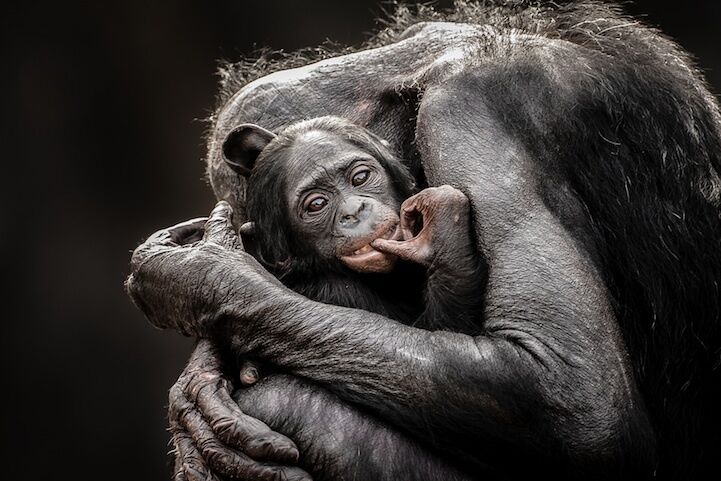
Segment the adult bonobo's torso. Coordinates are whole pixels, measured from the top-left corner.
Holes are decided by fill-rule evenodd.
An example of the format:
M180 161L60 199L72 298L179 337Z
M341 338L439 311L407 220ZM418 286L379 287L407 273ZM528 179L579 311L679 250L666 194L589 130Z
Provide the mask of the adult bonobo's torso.
M713 373L713 349L719 346L719 255L720 135L718 107L676 46L609 10L581 10L502 17L484 16L489 23L419 23L382 46L267 75L243 87L219 110L210 142L209 173L217 197L231 201L243 222L243 181L223 164L221 146L228 132L240 123L256 123L272 131L306 118L334 115L344 117L391 141L401 158L411 159L413 172L430 185L451 184L470 198L479 253L490 267L483 308L484 334L469 341L451 335L433 338L432 348L442 352L438 366L420 356L398 354L400 365L410 358L429 380L436 367L452 365L443 381L463 389L423 392L423 404L404 410L391 401L368 401L371 410L403 412L402 428L421 437L422 425L443 405L443 422L429 423L436 443L465 464L520 458L609 477L617 473L670 473L705 465L693 458L720 440L712 428L717 420L718 376ZM308 375L333 385L346 380L309 370ZM347 336L342 341L357 350L364 346ZM475 408L481 415L466 423ZM369 388L368 397L382 397Z

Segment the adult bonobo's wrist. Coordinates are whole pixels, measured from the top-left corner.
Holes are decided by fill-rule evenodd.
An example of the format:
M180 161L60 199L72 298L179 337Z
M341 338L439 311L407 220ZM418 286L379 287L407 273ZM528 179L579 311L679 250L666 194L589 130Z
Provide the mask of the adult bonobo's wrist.
M229 339L234 352L239 355L247 355L263 351L269 346L283 344L286 336L291 335L296 323L311 313L317 303L287 288L271 276L272 282L254 282L250 285L235 284L228 298L228 302L221 306L216 314L215 328L210 335L227 343Z
M131 262L131 273L126 283L127 291L136 305L146 316L151 323L160 328L169 328L176 329L184 335L206 337L209 327L212 327L219 300L225 298L224 294L227 290L226 279L225 252L222 247L210 244L188 245L181 246L163 241L157 233L135 250Z

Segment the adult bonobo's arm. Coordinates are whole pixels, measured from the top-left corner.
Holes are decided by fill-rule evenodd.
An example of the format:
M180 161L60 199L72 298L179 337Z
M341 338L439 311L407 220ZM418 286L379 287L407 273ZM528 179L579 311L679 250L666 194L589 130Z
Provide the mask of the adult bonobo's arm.
M484 297L484 334L474 339L479 352L492 367L487 372L488 395L501 405L500 415L510 402L513 421L523 419L556 432L545 441L567 443L563 450L585 470L601 465L627 473L637 471L650 474L653 464L653 435L614 313L604 279L593 259L593 245L583 241L592 237L590 222L580 200L569 193L560 176L551 174L552 167L541 165L525 150L523 144L504 131L497 112L487 107L494 101L490 84L498 78L480 71L468 71L426 91L417 116L417 142L429 184L459 185L469 197L474 208L476 237L490 269ZM504 372L514 372L518 378L504 378ZM561 194L549 200L548 190ZM513 391L520 385L526 392ZM508 436L519 435L506 429ZM513 86L513 76L506 79Z
M232 386L219 351L209 340L201 340L197 345L187 366L169 393L169 419L175 456L174 479L178 481L195 481L217 479L220 474L225 479L254 479L272 481L277 479L296 480L311 480L310 475L293 465L299 460L297 446L284 435L273 431L261 421L242 412L230 396ZM222 203L208 218L196 219L157 232L143 245L155 247L147 255L164 264L163 248L181 248L188 252L192 244L198 247L193 253L202 257L203 253L243 249L240 239L225 229L226 216L218 215L225 208ZM147 302L152 302L154 295L162 295L162 288L149 292L140 290L141 284L131 275L127 282L128 293L148 317L153 319L154 313ZM175 300L184 307L183 297ZM140 266L133 266L136 272Z
M462 481L470 478L419 443L349 405L320 387L286 375L266 379L251 388L237 390L233 401L230 397L231 384L218 349L208 340L200 340L182 375L170 391L169 406L170 429L175 450L175 479L185 481L225 478L234 479L310 479L302 469L277 464L298 462L298 448L283 433L293 438L303 453L300 462L318 481L340 479L350 476L354 479L379 481L384 479L431 480L441 479ZM193 242L196 252L189 257L203 257L219 248L227 249L228 254L242 249L242 244L225 223L231 218L228 204L220 203L207 219L198 219L182 223L154 234L145 245L162 263L162 252L185 245L185 255ZM154 312L146 301L153 302L153 294L140 290L142 284L134 274L128 281L128 289L135 302L150 316Z
M519 455L550 463L567 457L586 466L623 460L624 455L634 456L635 411L639 404L601 280L568 235L554 224L541 204L506 204L489 183L490 198L471 191L468 195L485 218L477 229L490 264L486 311L488 334L474 338L463 334L423 331L368 312L313 302L285 288L246 253L214 243L180 247L151 241L136 249L129 289L151 320L159 326L169 326L198 336L229 338L236 350L270 361L295 373L323 383L342 397L366 406L385 420L417 434L471 462L493 456ZM456 158L469 155L467 151L452 152L460 146L473 146L473 135L459 143L437 139L438 148ZM222 238L233 239L228 208L220 208L216 215L228 217ZM516 224L506 232L488 231L488 223L506 227L511 220ZM432 108L422 108L422 120L432 118ZM520 186L494 180L514 193ZM430 169L430 173L441 182L449 179Z
M209 341L203 339L198 344L186 369L170 393L170 428L176 458L175 477L176 481L198 481L212 479L222 479L299 480L311 479L300 469L269 462L299 464L313 475L315 481L346 479L350 477L358 481L406 480L411 481L461 481L471 479L423 445L341 400L337 396L318 386L287 375L271 375L253 386L236 390L231 400L232 387L224 376L219 353ZM295 445L284 436L280 432L293 439Z

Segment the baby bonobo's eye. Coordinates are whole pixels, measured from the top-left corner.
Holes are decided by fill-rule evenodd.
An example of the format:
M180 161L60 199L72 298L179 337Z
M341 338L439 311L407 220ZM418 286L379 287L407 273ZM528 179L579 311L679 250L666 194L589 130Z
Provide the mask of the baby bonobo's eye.
M309 212L315 213L321 210L328 204L328 200L324 197L320 195L310 196L306 199L305 205L305 209Z
M352 186L359 186L365 183L368 179L370 175L370 170L367 168L360 168L353 172L351 179Z

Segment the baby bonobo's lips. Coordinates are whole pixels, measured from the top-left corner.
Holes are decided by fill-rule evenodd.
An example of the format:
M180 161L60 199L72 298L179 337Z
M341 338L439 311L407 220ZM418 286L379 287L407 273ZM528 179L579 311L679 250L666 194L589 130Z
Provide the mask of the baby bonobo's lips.
M370 236L362 240L363 244L358 247L358 243L351 247L353 250L351 254L338 256L342 263L354 271L365 273L383 273L390 272L393 268L397 259L394 255L381 252L374 249L370 244L374 240L379 238L399 240L401 234L398 222L393 222L392 224L384 223Z

